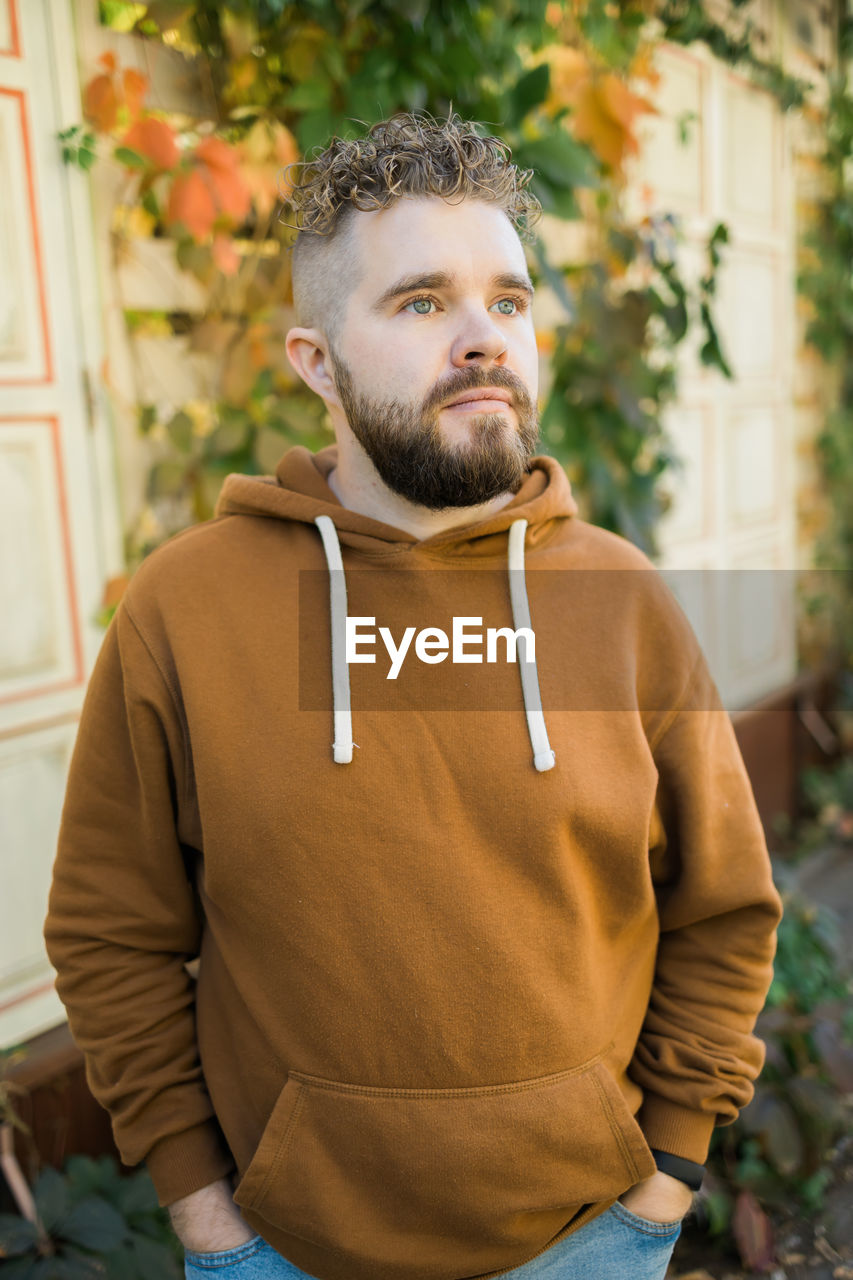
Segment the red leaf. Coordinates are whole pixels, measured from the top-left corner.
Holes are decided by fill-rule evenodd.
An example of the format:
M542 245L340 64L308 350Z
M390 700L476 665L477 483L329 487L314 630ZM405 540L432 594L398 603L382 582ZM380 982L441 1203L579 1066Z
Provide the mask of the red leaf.
M251 198L249 192L243 183L239 175L235 173L226 175L216 171L210 171L210 180L214 189L219 209L230 221L239 225L248 215L251 204Z
M114 52L110 51L106 51L98 57L98 63L106 68L109 73L115 73L117 62Z
M743 1265L748 1269L762 1271L770 1271L775 1263L775 1250L771 1223L753 1194L748 1191L742 1191L737 1198L732 1221L732 1230Z
M165 121L151 117L137 121L128 131L123 140L123 144L148 159L157 170L172 170L180 160L180 153L173 130Z
M193 170L186 174L179 174L172 183L167 209L167 221L172 224L181 223L196 241L202 240L212 231L217 212L213 195L199 170Z
M99 132L108 132L114 128L118 113L118 101L112 77L102 73L91 80L84 91L84 114Z
M195 149L196 156L208 167L225 173L232 172L236 169L239 162L237 152L223 140L215 136L209 136L198 143Z
M195 153L207 170L207 176L214 190L219 211L236 224L242 222L248 214L251 203L250 193L239 173L240 157L236 149L214 135L203 140L195 149Z
M141 111L149 86L148 77L134 68L129 68L124 70L122 78L124 98L131 118L137 117Z

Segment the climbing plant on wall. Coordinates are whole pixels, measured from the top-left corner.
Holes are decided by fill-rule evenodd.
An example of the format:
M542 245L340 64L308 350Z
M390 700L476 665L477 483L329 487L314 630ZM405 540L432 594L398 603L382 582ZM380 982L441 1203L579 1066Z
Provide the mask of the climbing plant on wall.
M853 687L853 566L853 328L853 100L845 76L839 73L832 78L826 115L825 148L821 161L825 178L825 193L814 206L811 222L802 238L798 287L809 311L805 337L838 374L816 445L826 503L827 518L817 537L815 563L822 586L819 599L832 621L831 638L837 650L835 657L848 673L846 687ZM853 19L846 20L841 47L845 57L853 56Z
M678 269L678 224L661 209L632 224L624 217L622 196L641 120L655 110L654 47L661 38L695 38L674 3L659 17L657 0L499 1L487 6L471 0L317 0L297 5L282 0L162 1L100 0L103 23L179 52L199 74L198 112L191 118L165 114L152 102L148 78L107 54L85 89L84 122L62 134L64 154L87 169L104 157L123 167L127 181L113 221L116 258L140 235L170 239L180 268L201 283L205 306L194 313L126 311L132 333L183 333L189 353L207 360L211 374L202 392L182 404L140 382L136 390L139 425L157 453L147 483L147 504L127 543L130 566L180 526L209 516L225 473L267 471L289 442L318 445L330 439L323 406L290 371L282 347L291 299L287 247L293 235L279 182L283 167L339 133L354 137L375 120L401 109L423 109L441 117L452 109L506 139L519 166L535 169L534 189L551 217L583 221L590 233L585 262L551 262L541 238L531 255L531 269L558 297L565 318L537 334L548 365L542 417L544 448L566 464L587 517L628 536L654 555L654 529L667 501L661 481L676 460L661 425L664 410L677 393L674 353L694 323L702 327L701 359L729 376L713 321L713 294L726 228L715 228L708 243L707 270L692 296Z

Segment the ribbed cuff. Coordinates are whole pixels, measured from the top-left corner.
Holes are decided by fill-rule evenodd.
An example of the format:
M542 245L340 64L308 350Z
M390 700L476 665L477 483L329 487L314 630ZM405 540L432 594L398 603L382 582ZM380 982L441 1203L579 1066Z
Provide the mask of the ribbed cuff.
M226 1176L236 1168L216 1120L208 1120L178 1133L167 1136L158 1141L145 1157L145 1163L157 1192L159 1204L164 1207L185 1196Z
M712 1133L715 1123L715 1115L680 1106L655 1094L646 1092L637 1120L650 1147L676 1155L699 1164L706 1163Z

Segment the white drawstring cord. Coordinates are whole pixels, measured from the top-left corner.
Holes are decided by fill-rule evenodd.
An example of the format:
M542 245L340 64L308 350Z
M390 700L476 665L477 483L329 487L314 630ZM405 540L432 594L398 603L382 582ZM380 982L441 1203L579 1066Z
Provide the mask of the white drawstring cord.
M346 659L346 631L347 603L346 586L339 541L334 523L329 516L319 515L314 521L321 535L330 579L332 677L335 739L333 746L334 762L340 764L349 764L353 757L353 747L351 705L348 665Z
M534 755L534 767L541 772L548 771L555 766L555 754L550 746L541 703L541 696L535 657L529 660L526 640L524 657L518 653L523 697L530 740ZM510 593L514 626L516 631L522 628L532 629L526 586L524 556L527 521L520 519L512 523L509 532L509 569Z
M347 607L346 583L337 531L331 518L322 514L313 520L321 535L330 578L332 676L335 741L333 745L334 761L339 764L351 764L353 756L351 701L348 665L346 659L346 629ZM543 773L555 766L555 754L550 746L543 714L535 655L528 659L526 640L524 656L519 652L519 671L535 770ZM524 557L527 520L517 520L510 526L508 552L510 596L515 631L525 628L532 630L526 586Z

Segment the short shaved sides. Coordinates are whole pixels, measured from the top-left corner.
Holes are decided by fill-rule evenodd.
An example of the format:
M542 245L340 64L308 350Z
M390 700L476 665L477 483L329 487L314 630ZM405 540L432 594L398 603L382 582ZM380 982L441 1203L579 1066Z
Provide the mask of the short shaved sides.
M356 250L352 213L386 208L404 196L417 197L436 196L455 202L474 198L502 208L522 240L533 238L530 229L542 214L540 202L527 188L534 172L511 163L509 146L497 137L479 135L476 124L463 121L454 111L442 122L423 112L401 112L372 126L365 137L349 141L335 136L325 150L310 160L288 165L284 171L289 203L296 213L298 233L292 251L292 281L297 324L320 329L333 345L343 326L348 298L359 283L363 267ZM301 180L294 182L289 176L293 169L301 169Z

